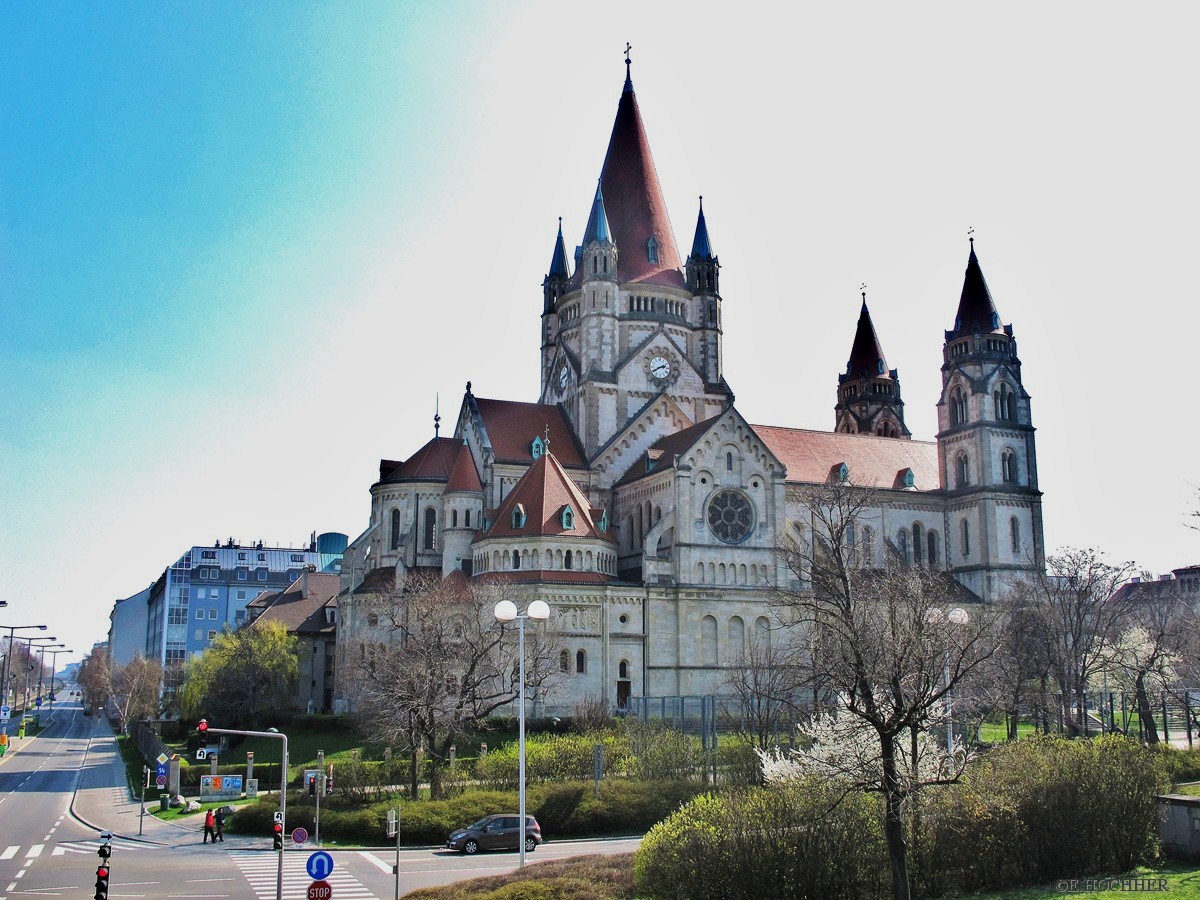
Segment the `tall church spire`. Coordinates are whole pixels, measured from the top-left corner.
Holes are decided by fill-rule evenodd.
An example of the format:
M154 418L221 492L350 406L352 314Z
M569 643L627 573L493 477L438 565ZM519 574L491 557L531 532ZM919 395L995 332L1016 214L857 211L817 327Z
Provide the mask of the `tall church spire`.
M699 213L691 253L691 257L704 258L713 257L703 208L703 196L699 197Z
M559 217L557 236L548 275L551 277L556 277L565 278L569 276L567 261L562 228L562 219Z
M949 337L970 334L977 330L983 334L1000 329L1000 319L983 274L974 249L973 237L970 238L971 247L953 330L946 335Z
M681 261L631 79L628 75L620 99L600 177L610 235L620 254L617 281L684 287L684 280ZM584 243L591 237L590 220ZM577 273L574 285L580 281Z
M864 433L887 437L910 438L911 433L904 424L898 370L889 369L867 305L864 284L859 320L845 372L839 376L838 402L835 407L836 419L835 430L845 433Z

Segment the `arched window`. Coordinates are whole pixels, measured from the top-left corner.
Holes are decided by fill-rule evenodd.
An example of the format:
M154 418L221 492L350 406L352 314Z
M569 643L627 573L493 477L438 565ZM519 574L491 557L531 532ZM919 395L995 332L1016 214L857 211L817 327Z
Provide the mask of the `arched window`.
M516 570L521 568L521 562L520 555L518 551L514 550L512 554L512 569Z
M1014 452L1010 450L1004 450L1001 455L1001 464L1002 480L1007 483L1017 483L1017 473L1016 456Z
M862 539L862 554L863 564L868 567L873 565L874 561L874 554L873 550L874 538L873 528L864 525Z
M390 546L393 550L398 548L400 540L400 511L394 508L391 512L391 533Z
M961 550L964 557L970 555L970 528L967 519L961 520Z
M955 478L955 485L960 488L969 485L969 461L966 453L961 453L956 457Z
M1014 556L1019 555L1021 548L1020 525L1018 518L1014 516L1010 518L1010 526L1011 548Z
M745 627L743 619L738 616L732 616L729 621L728 628L729 644L727 653L729 654L732 660L737 658L745 652Z
M424 550L433 550L435 546L436 518L436 511L431 507L425 511L424 542Z
M559 668L561 672L567 672L569 667L569 656L568 651L564 649L559 653Z
M994 414L996 419L1006 421L1015 421L1016 417L1015 392L1005 383L1001 383L993 393L994 405Z
M573 556L571 550L566 550L564 557L564 568L570 570L573 566Z
M904 564L908 564L909 560L908 551L908 535L906 529L902 528L898 531L897 538L897 549L901 559Z
M759 616L755 622L755 637L760 647L766 649L770 647L771 639L770 625L768 619L764 616Z
M924 546L922 538L922 526L918 523L914 523L912 527L912 534L913 556L914 563L919 565L924 561L922 560Z
M938 534L935 530L929 530L927 534L928 566L935 569L939 567Z
M470 529L471 525L471 510L467 509L465 512L465 527Z
M577 651L576 656L576 674L586 674L586 653L583 649Z
M457 527L458 523L458 513L456 509L452 509L451 514L451 527Z
M618 677L622 679L629 679L629 662L626 660L621 660L619 663Z
M726 461L727 471L733 472L733 456L732 452L727 452L726 457Z
M701 637L701 664L708 665L717 665L717 622L714 616L709 615L702 618Z
M966 421L967 417L966 412L967 408L965 396L960 388L956 387L951 393L950 400L950 422L952 426L962 424Z

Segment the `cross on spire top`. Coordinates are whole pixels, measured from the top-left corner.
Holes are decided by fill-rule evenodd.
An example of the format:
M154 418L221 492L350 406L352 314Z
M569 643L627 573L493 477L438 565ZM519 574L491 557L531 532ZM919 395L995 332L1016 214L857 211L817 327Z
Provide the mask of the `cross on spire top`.
M631 44L627 42L625 50L626 78L624 89L627 93L632 91L632 84L630 72L631 61L630 56Z

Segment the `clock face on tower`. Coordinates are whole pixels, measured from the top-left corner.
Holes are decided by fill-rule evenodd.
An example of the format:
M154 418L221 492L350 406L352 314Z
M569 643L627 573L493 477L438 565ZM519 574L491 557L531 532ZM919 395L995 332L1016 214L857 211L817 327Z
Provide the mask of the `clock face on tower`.
M559 374L559 378L560 390L565 390L568 382L569 372L567 365L563 365Z
M650 373L656 380L665 380L671 376L671 365L663 356L655 356L650 362Z

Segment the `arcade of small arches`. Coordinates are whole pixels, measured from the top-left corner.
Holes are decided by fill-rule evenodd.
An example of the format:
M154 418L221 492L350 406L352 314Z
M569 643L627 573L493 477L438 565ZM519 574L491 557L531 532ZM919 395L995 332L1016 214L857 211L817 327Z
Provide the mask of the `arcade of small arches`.
M628 312L651 312L675 316L681 318L685 318L687 313L687 304L683 301L647 296L632 296L628 296Z
M746 564L699 562L694 567L695 584L706 584L761 586L770 584L770 567L765 565Z
M579 549L547 548L480 551L473 555L473 573L528 570L539 571L551 571L556 570L594 572L616 576L616 556L610 553Z

